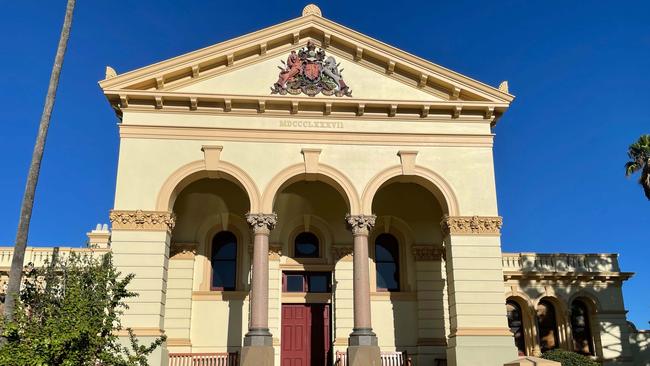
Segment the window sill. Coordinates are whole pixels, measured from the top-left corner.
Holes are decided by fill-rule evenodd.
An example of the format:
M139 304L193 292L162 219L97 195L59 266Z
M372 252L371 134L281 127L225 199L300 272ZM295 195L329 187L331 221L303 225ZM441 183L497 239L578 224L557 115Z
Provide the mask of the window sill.
M303 303L331 303L332 293L316 293L294 292L284 292L281 297L282 303L292 303L296 304Z
M249 291L220 291L215 290L211 291L192 291L192 301L221 301L240 300L244 300L248 297Z
M371 292L371 299L378 301L417 301L417 292L396 292L380 291L378 292Z

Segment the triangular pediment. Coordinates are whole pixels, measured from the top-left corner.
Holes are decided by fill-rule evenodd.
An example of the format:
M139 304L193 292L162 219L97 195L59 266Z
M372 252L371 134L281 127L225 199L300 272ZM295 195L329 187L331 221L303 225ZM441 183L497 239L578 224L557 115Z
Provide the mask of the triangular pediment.
M280 71L278 67L286 67L283 63L287 57L285 53L284 57L274 56L259 58L245 66L200 80L186 82L165 90L183 93L211 93L237 95L264 95L269 94L273 85L277 82ZM340 66L341 74L351 93L351 97L369 100L402 100L425 101L443 101L444 97L406 84L355 62L344 59L343 55L331 50L326 54L335 58ZM325 98L329 96L319 93L313 96L319 98ZM297 45L297 49L304 48L304 45Z
M275 105L287 103L293 112L300 109L295 104L306 105L312 100L330 99L329 105L355 100L360 101L356 108L362 110L378 101L377 107L392 116L401 109L416 110L425 117L430 109L449 109L454 117L465 111L485 113L486 118L498 118L507 108L514 97L508 93L506 83L497 88L487 85L405 52L347 28L313 13L308 13L299 18L193 52L119 75L107 67L107 77L99 83L108 98L118 111L128 105L128 100L152 100L159 109L168 101L186 100L195 108L204 100L222 105L224 111L229 110L231 102L249 103L249 97L256 97L261 110L267 101ZM352 91L351 96L322 95L271 95L271 86L278 80L279 67L291 52L303 47L310 41L322 48L327 55L334 56L340 65L345 82Z

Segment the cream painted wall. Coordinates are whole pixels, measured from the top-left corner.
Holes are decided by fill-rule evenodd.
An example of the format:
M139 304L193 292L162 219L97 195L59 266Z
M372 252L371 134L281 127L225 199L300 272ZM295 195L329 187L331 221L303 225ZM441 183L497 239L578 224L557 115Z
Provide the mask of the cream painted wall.
M123 139L120 151L115 203L115 209L132 209L155 210L159 192L164 183L171 174L185 165L203 159L202 145L223 145L221 159L237 166L251 176L259 190L263 192L273 177L289 166L303 163L302 148L321 148L320 162L341 171L350 181L360 196L371 179L385 169L400 165L400 159L396 152L403 149L419 151L416 162L443 177L454 191L459 203L461 215L479 215L488 216L497 214L494 174L491 149L482 147L438 147L338 145L331 144L269 143L203 140Z

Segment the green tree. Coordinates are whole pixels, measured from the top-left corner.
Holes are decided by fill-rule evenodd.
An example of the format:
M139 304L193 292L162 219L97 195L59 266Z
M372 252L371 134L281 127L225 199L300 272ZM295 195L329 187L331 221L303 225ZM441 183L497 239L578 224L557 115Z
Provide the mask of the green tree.
M37 136L30 165L21 208L12 263L10 271L4 311L5 317L10 320L12 319L15 305L14 296L18 293L22 280L22 269L24 265L24 259L36 188L47 135L64 58L70 33L75 4L75 0L68 0L64 21L52 70L44 106L41 117ZM1 338L0 343L5 341Z
M550 360L560 362L562 366L600 366L599 363L587 357L580 354L559 349L555 349L550 351L544 352L541 357Z
M628 155L631 160L625 164L626 176L629 176L639 171L641 171L639 182L643 188L646 198L650 201L650 135L646 134L640 137L637 142L630 145L628 151Z
M132 273L123 277L113 266L111 253L101 256L89 254L78 255L73 253L68 257L41 268L26 267L24 284L17 302L13 320L0 319L4 326L5 345L0 349L0 365L15 366L147 366L147 356L165 341L164 335L149 345L141 345L130 329L127 329L130 336L130 344L126 346L120 342L116 333L123 329L119 318L128 307L124 300L138 295L126 289L133 277Z

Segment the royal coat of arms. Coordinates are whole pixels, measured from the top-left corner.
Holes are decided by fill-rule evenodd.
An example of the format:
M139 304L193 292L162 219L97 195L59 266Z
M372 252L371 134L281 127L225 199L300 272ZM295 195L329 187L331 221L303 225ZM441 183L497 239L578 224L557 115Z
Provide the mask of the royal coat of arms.
M344 96L351 97L352 90L347 86L342 77L341 73L343 69L339 70L339 65L333 56L326 56L324 50L317 48L313 42L309 41L306 46L297 51L292 51L285 64L283 60L284 67L279 67L281 70L278 80L271 88L271 93L284 95L289 94L296 95L303 93L310 96L314 96L320 93L327 96L335 95L339 97Z

